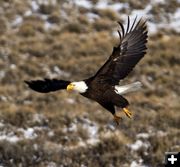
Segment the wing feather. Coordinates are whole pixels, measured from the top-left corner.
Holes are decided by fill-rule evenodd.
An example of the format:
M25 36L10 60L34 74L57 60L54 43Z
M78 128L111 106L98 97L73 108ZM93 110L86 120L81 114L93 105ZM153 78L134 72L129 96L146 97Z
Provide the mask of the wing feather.
M148 35L146 34L148 33L146 23L142 18L137 21L137 15L130 27L130 20L128 16L127 26L126 30L121 22L118 22L119 25L121 29L121 32L118 30L120 41L119 45L116 48L115 46L111 55L104 65L100 68L94 76L94 78L106 81L113 85L118 84L120 80L125 78L132 70L134 67L146 53L147 47L146 47Z
M129 30L130 20L129 15L128 17L128 22L127 26L126 33L127 34Z
M55 79L45 79L43 80L38 80L28 81L24 81L29 87L30 88L35 91L42 93L46 93L59 90L62 89L66 89L67 85L71 82L69 81L67 81Z

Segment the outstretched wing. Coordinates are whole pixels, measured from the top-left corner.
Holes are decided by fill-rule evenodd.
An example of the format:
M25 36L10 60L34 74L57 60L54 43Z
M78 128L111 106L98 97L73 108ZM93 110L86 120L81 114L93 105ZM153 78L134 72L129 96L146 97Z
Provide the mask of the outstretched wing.
M120 80L125 78L132 70L134 67L146 53L147 35L147 30L146 23L147 22L142 19L136 22L136 17L131 26L130 25L130 21L128 16L128 21L126 31L122 23L118 22L121 28L122 32L118 31L119 35L120 41L119 45L116 47L115 46L111 55L104 65L102 66L94 76L96 79L104 81L114 85L118 84Z
M28 81L24 81L32 90L42 93L46 93L59 90L64 89L66 89L67 85L71 82L69 81L67 81L55 79L43 79L45 80L40 80Z

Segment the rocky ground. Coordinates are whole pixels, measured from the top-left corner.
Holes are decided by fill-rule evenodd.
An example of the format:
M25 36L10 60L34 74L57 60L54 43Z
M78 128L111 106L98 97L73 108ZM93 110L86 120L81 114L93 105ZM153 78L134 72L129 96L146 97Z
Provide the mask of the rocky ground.
M58 0L29 0L25 1L13 0L0 0L0 123L0 165L4 167L92 167L159 167L164 166L164 153L168 151L180 151L179 137L180 139L180 116L179 112L180 108L179 98L180 90L180 47L180 1L151 0L145 1L124 0L120 2L115 0L68 0L64 1ZM130 109L133 113L133 119L129 119L123 115L123 119L118 127L113 124L112 116L96 103L74 94L70 94L64 91L47 94L39 94L30 90L22 81L26 80L48 78L59 78L71 80L80 80L94 74L112 52L112 48L118 43L117 32L119 20L125 23L128 14L132 20L136 15L140 18L142 16L147 19L149 32L148 53L124 82L128 83L139 80L144 84L142 91L126 95L131 104Z

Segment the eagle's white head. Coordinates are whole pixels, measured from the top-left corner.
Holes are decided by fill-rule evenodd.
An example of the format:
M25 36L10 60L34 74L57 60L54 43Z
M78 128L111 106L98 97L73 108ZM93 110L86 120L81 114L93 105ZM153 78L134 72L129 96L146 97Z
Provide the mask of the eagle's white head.
M83 81L78 81L80 82L71 82L67 87L67 91L72 91L73 90L78 92L79 93L85 93L88 88L87 84Z

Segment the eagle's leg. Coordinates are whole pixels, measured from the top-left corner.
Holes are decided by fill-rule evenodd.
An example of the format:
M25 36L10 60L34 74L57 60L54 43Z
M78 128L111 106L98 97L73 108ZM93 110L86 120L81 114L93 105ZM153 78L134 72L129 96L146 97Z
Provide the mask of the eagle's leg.
M127 117L132 118L132 112L130 112L127 108L123 108L123 112L125 113Z
M113 114L114 118L114 122L115 121L118 126L119 124L119 122L122 118L118 116L115 114Z

